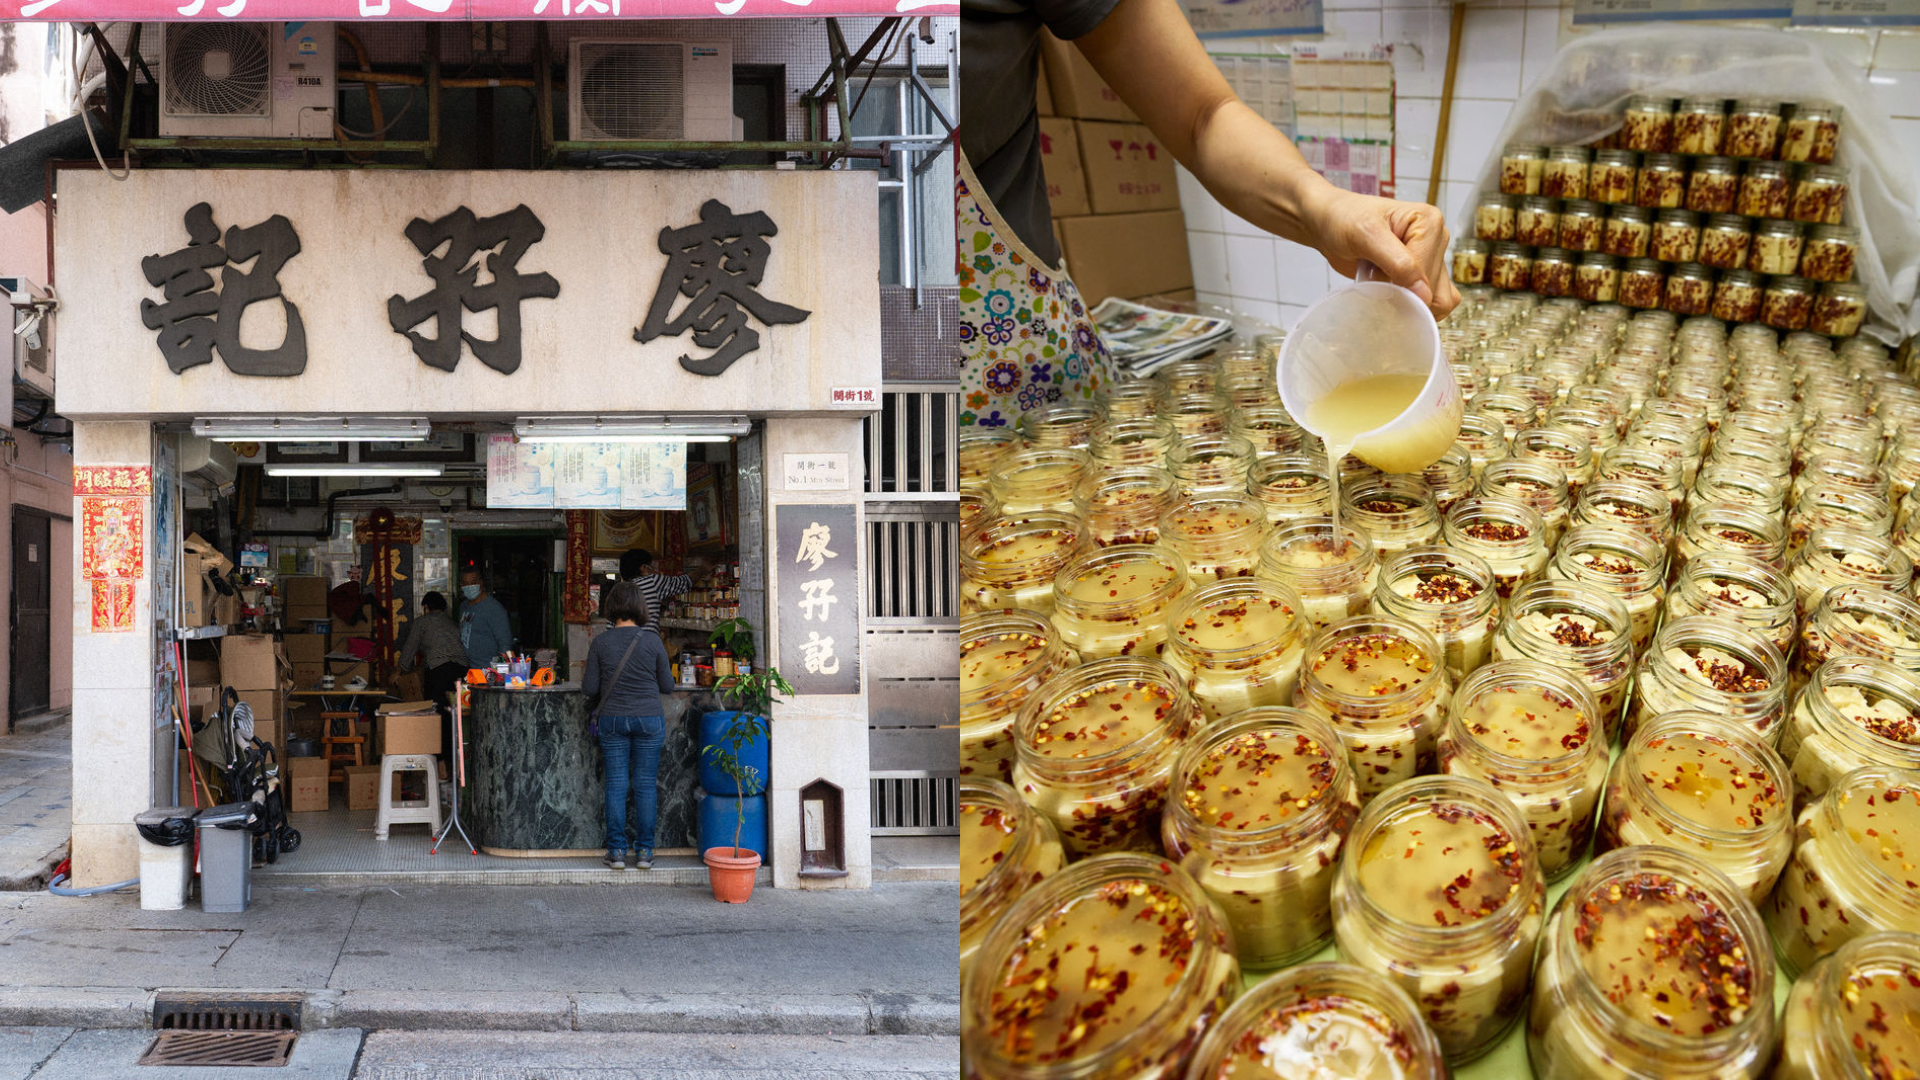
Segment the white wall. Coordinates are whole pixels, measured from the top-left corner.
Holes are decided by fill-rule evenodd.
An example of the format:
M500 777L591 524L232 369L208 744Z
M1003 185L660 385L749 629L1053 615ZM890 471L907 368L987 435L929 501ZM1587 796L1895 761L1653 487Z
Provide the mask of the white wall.
M1476 0L1466 15L1439 200L1456 237L1467 224L1472 184L1520 94L1546 70L1560 45L1588 29L1571 26L1571 0ZM1182 169L1179 187L1188 225L1190 253L1199 298L1281 326L1291 326L1306 305L1324 293L1335 275L1315 251L1266 234L1225 211ZM1392 45L1396 72L1397 191L1400 198L1424 202L1432 165L1440 95L1446 65L1450 11L1447 4L1416 0L1325 0L1327 43ZM1920 170L1920 30L1782 30L1817 35L1852 62L1868 67L1874 90L1911 162ZM1248 51L1246 41L1222 42L1221 51Z

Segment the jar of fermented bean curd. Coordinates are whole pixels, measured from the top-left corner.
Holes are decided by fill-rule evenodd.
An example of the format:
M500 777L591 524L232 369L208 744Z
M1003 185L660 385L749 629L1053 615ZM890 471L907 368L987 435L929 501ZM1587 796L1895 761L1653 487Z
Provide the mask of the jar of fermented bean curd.
M1165 467L1167 452L1173 441L1172 426L1168 421L1150 416L1116 420L1095 430L1089 446L1095 473L1101 469L1129 467Z
M993 518L961 537L962 603L965 614L1000 609L1026 609L1044 616L1052 612L1054 578L1080 548L1083 528L1078 518L1066 514L1037 512Z
M1055 581L1052 621L1060 640L1077 651L1083 660L1122 655L1158 656L1167 635L1167 612L1189 585L1184 559L1164 546L1139 544L1106 547L1084 552L1060 571Z
M1477 239L1460 239L1455 242L1452 258L1452 279L1459 284L1486 284L1489 280L1489 262L1491 249L1488 241Z
M1384 560L1402 551L1435 542L1441 532L1441 520L1434 498L1419 478L1401 475L1381 475L1344 488L1342 519L1368 534L1378 558Z
M1439 645L1428 632L1409 622L1388 616L1359 616L1327 626L1308 646L1295 698L1296 706L1328 719L1346 746L1363 801L1397 782L1433 770L1435 740L1449 700Z
M1660 545L1645 536L1626 531L1588 525L1572 529L1562 538L1548 567L1547 579L1579 582L1591 586L1619 600L1628 612L1633 652L1637 655L1652 637L1667 592L1665 581L1666 553Z
M1068 403L1064 402L1027 411L1021 415L1018 426L1030 447L1065 447L1084 450L1089 447L1093 431L1104 424L1106 418L1100 407L1090 402Z
M1742 502L1709 498L1700 486L1710 480L1709 472L1703 471L1697 481L1694 494L1696 499L1688 511L1686 521L1676 537L1674 560L1676 576L1696 556L1707 554L1741 554L1753 557L1777 567L1784 567L1787 541L1785 529L1776 512L1759 509L1766 502L1756 497L1758 489L1748 489Z
M1088 475L1076 490L1074 507L1082 519L1084 536L1094 545L1108 547L1123 544L1153 544L1159 539L1158 519L1177 503L1179 494L1174 477L1165 469L1148 466L1125 466L1105 469Z
M1798 694L1821 664L1841 656L1885 660L1904 670L1920 674L1920 603L1905 595L1878 586L1854 585L1831 589L1822 596L1814 610L1802 621L1793 672L1793 692Z
M1023 894L1066 863L1062 847L1052 824L1025 803L1007 784L993 779L962 780L959 791L960 857L960 963L964 973L992 922Z
M1073 492L1090 468L1091 457L1085 450L1063 447L1035 447L1012 451L997 462L988 487L999 502L1005 515L1019 515L1037 511L1057 511L1071 503Z
M964 428L958 439L958 463L960 484L964 488L974 488L985 490L1001 458L1020 446L1020 436L1011 427L974 427Z
M1486 498L1514 502L1526 506L1539 515L1544 525L1543 544L1551 552L1568 523L1571 505L1565 473L1555 465L1516 456L1490 465L1484 470L1475 493ZM1521 431L1514 438L1516 454L1531 431Z
M1470 1061L1492 1047L1520 1015L1531 981L1532 953L1543 921L1545 892L1537 855L1524 818L1512 801L1485 782L1461 776L1422 776L1388 788L1363 811L1352 832L1334 884L1335 936L1341 959L1389 978L1413 999L1453 1066Z
M1329 470L1324 453L1289 453L1263 459L1254 465L1249 478L1249 490L1261 503L1270 524L1309 518L1327 517L1331 511L1332 496Z
M1288 707L1247 710L1208 728L1185 748L1176 766L1161 830L1165 851L1215 899L1231 926L1237 954L1243 967L1259 969L1284 966L1317 952L1332 936L1331 887L1344 839L1360 811L1358 797L1342 744L1323 719Z
M1084 664L1055 676L1029 696L1014 724L1015 760L1012 783L1021 796L1054 823L1072 857L1118 850L1157 850L1160 813L1174 756L1199 719L1191 698L1176 674L1159 661L1130 657L1116 657Z
M1482 559L1465 552L1436 547L1411 549L1394 557L1381 568L1381 587L1374 592L1373 612L1406 620L1431 633L1440 645L1449 682L1456 682L1484 664L1491 654L1492 639L1500 617L1492 570Z
M1650 722L1627 741L1608 778L1595 848L1601 853L1638 844L1684 849L1706 860L1731 879L1751 903L1763 903L1787 861L1792 846L1790 781L1783 761L1760 736L1718 714L1679 710Z
M1160 543L1185 557L1189 576L1196 581L1252 575L1259 560L1259 545L1267 523L1265 507L1249 495L1218 492L1192 496L1167 511L1159 521Z
M1162 659L1184 680L1206 720L1213 720L1254 707L1288 705L1292 700L1309 628L1298 593L1282 582L1244 577L1202 586L1185 595L1171 610L1164 623L1168 642Z
M1105 384L1097 397L1105 409L1109 424L1131 419L1151 417L1157 410L1161 386L1150 379L1124 378Z
M1395 1080L1445 1080L1447 1074L1440 1047L1408 996L1387 979L1349 964L1314 963L1290 968L1263 981L1241 996L1207 1035L1188 1074L1189 1080L1258 1080L1293 1077L1380 1077Z
M1587 148L1572 146L1558 146L1550 148L1543 170L1539 194L1550 198L1567 199L1583 199L1587 197L1588 176L1591 153Z
M1616 733L1631 681L1633 659L1630 616L1619 599L1595 586L1578 581L1546 580L1523 587L1511 598L1495 638L1492 656L1494 660L1531 659L1577 674L1593 696L1610 745L1617 739Z
M1202 1036L1240 992L1241 977L1227 923L1214 902L1187 874L1158 857L1117 854L1083 860L1046 879L1020 899L992 926L976 954L963 994L962 1046L967 1080L1179 1080Z
M1772 744L1786 715L1787 679L1785 662L1779 651L1763 636L1732 622L1713 617L1693 617L1670 621L1656 634L1639 667L1634 706L1623 732L1629 738L1638 727L1665 713L1684 710L1706 711L1745 725Z
M1510 145L1502 151L1499 179L1499 189L1502 194L1515 196L1540 194L1546 158L1544 148L1538 146Z
M1548 561L1547 526L1541 515L1526 505L1509 499L1477 496L1460 501L1451 510L1442 528L1443 545L1475 555L1485 561L1493 572L1495 588L1501 597L1511 596L1517 588L1542 576Z
M1912 565L1906 555L1887 538L1856 531L1833 529L1816 529L1791 563L1789 574L1796 590L1798 611L1803 619L1815 608L1829 589L1846 585L1867 585L1895 592L1905 591L1911 583Z
M1544 1080L1757 1080L1765 1074L1774 1032L1774 966L1769 962L1765 929L1752 905L1726 876L1689 852L1659 847L1632 847L1611 852L1591 862L1563 895L1544 928L1528 1025L1528 1054L1535 1076Z
M1722 152L1731 157L1758 158L1774 158L1781 128L1781 111L1779 102L1756 99L1736 100L1726 123Z
M1684 159L1676 155L1655 153L1644 156L1636 184L1635 203L1641 207L1661 210L1679 208L1684 204L1687 178Z
M1488 242L1514 241L1516 236L1518 201L1515 197L1492 192L1481 199L1475 210L1473 239Z
M1258 576L1290 585L1300 596L1303 611L1314 626L1319 629L1366 611L1376 588L1378 561L1369 539L1364 533L1342 524L1337 539L1330 519L1296 519L1274 529L1261 543Z
M1840 777L1826 794L1801 811L1796 821L1794 854L1765 910L1781 965L1792 975L1851 941L1877 931L1911 931L1920 926L1920 889L1914 885L1914 852L1920 844L1920 773L1877 765L1860 768Z
M1836 156L1840 109L1829 101L1805 101L1794 106L1781 141L1779 157L1782 161L1831 164Z
M1749 555L1733 553L1713 553L1697 556L1683 569L1669 594L1666 613L1669 621L1698 616L1710 617L1736 624L1763 637L1784 656L1792 654L1796 628L1794 591L1783 570Z
M1721 153L1725 104L1721 99L1704 97L1683 98L1675 115L1673 149L1676 154L1691 155L1713 155Z
M1011 728L1021 706L1039 686L1077 660L1072 651L1059 641L1048 619L1025 611L996 611L966 616L961 627L960 655L961 669L960 772L963 779L978 778L1010 781L1013 757Z
M1774 1080L1824 1080L1833 1076L1854 1080L1911 1075L1913 1062L1920 1062L1920 1030L1911 1021L1920 1014L1920 932L1883 932L1860 937L1809 968L1794 984L1780 1022L1781 1036L1773 1074Z
M1800 810L1822 796L1844 774L1869 764L1920 770L1920 677L1885 661L1860 657L1839 657L1820 665L1799 695L1781 738L1780 751L1792 771L1795 807Z

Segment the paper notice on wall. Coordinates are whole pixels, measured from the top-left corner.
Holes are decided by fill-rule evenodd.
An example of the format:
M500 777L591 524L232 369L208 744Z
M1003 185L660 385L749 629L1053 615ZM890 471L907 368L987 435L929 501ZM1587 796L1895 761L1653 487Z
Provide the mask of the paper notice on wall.
M644 442L624 444L620 509L639 510L685 510L687 506L687 447L685 443Z
M1295 133L1295 99L1291 71L1292 58L1286 55L1211 51L1210 55L1235 94L1264 119L1291 138Z
M521 442L511 435L492 435L488 442L487 499L489 508L525 508L552 509L555 504L554 449L561 444L541 442Z
M553 444L553 505L560 508L579 509L616 509L620 507L622 454L620 444L608 442Z
M1792 3L1778 0L1574 0L1572 22L1577 25L1654 21L1679 21L1786 18L1792 13Z
M1292 35L1316 35L1324 32L1323 0L1183 0L1182 6L1193 29L1202 38Z
M1920 0L1794 0L1790 21L1795 26L1852 27L1920 26Z

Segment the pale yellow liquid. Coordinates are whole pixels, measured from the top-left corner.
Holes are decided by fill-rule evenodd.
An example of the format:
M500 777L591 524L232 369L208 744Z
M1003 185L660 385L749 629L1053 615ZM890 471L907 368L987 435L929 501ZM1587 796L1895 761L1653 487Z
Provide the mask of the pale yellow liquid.
M1311 404L1302 422L1306 429L1322 438L1328 449L1330 462L1336 463L1350 452L1386 473L1418 473L1439 459L1457 438L1460 411L1456 408L1402 430L1360 437L1396 419L1419 398L1428 380L1426 375L1389 374L1371 376L1340 385ZM1338 469L1333 467L1334 513L1337 523L1339 506Z

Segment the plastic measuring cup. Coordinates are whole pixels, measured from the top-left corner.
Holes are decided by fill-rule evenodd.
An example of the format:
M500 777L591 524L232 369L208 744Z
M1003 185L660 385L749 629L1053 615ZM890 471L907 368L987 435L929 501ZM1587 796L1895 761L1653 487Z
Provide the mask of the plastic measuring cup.
M1387 473L1417 473L1440 458L1456 439L1465 405L1439 342L1437 323L1426 305L1411 291L1381 280L1365 280L1372 268L1363 266L1361 279L1331 292L1311 306L1283 341L1276 367L1282 403L1295 420L1312 432L1309 420L1315 403L1337 387L1379 375L1424 375L1422 392L1396 418L1358 435L1350 452Z

